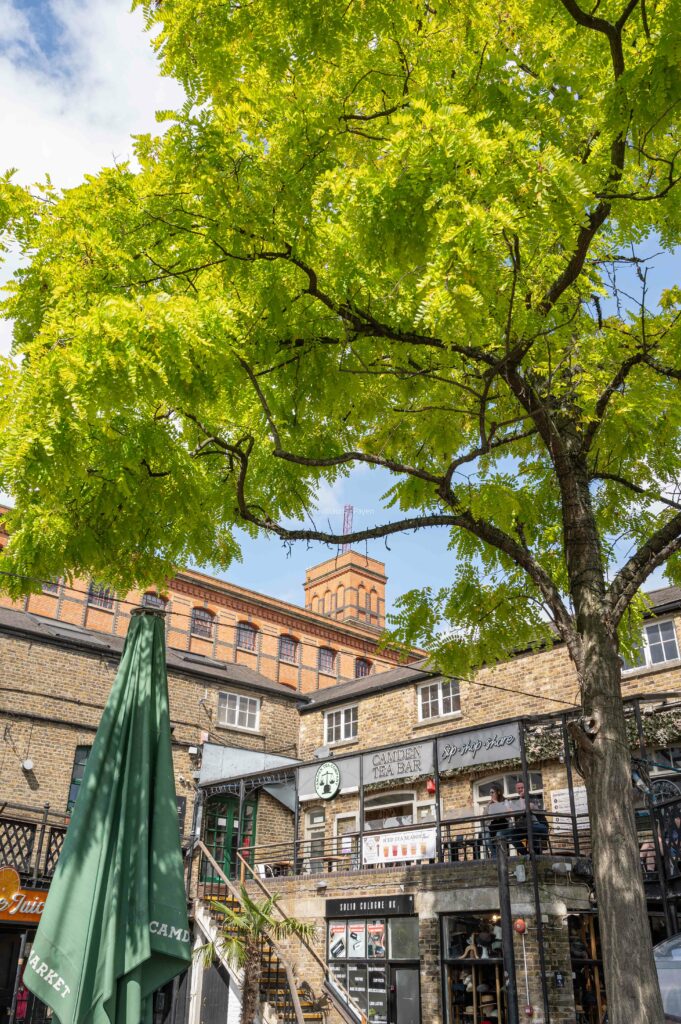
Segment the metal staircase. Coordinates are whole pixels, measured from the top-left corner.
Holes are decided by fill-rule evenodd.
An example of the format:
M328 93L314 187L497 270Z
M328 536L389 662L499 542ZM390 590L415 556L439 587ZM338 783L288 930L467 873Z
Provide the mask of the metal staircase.
M272 1024L323 1024L331 1010L335 1010L344 1024L367 1024L367 1017L344 989L331 979L328 967L311 946L303 938L293 940L301 943L323 972L323 993L319 997L307 979L299 980L281 946L269 934L261 938L261 970L259 990L260 1000L263 1005L263 1020ZM203 843L197 842L193 859L198 869L195 894L203 909L209 916L213 934L217 936L224 923L225 916L215 905L215 900L225 905L238 915L241 911L240 894L233 882L229 880ZM273 895L260 879L253 875L253 879L268 898ZM243 879L250 866L239 856ZM276 911L285 919L285 914L277 906Z

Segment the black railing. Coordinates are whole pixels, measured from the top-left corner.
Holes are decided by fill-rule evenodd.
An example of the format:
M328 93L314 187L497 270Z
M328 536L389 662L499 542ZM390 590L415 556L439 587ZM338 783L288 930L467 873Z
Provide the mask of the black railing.
M249 847L240 852L247 854L255 874L262 879L279 876L310 875L394 867L492 861L496 858L496 838L499 834L507 842L511 856L524 856L532 851L538 856L562 858L590 857L591 839L587 815L573 815L541 811L533 817L530 840L525 816L522 812L511 815L502 823L488 815L473 815L444 819L440 823L426 822L330 837L317 837ZM642 843L647 835L642 832Z
M657 871L656 864L661 861L667 880L674 881L681 878L681 797L675 797L655 804L652 819L649 814L639 815L639 820L645 821L646 835L645 849L641 846L641 856L645 874L649 874L649 867ZM655 848L657 844L657 857Z
M39 808L16 804L0 803L0 863L15 868L25 884L38 888L46 887L52 878L63 843L69 820L69 815L52 811L49 804Z

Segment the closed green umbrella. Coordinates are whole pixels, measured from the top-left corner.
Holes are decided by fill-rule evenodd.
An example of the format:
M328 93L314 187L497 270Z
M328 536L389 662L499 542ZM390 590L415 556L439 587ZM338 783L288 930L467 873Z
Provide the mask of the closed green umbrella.
M152 1019L152 993L187 967L191 956L176 799L172 767L163 618L144 609L132 615L120 667L100 723L43 914L23 976L27 987L53 1010L61 1024L135 1024Z

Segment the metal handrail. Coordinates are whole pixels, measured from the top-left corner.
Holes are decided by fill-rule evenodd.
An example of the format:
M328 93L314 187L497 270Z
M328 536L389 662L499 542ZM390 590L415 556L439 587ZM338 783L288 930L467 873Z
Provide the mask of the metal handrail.
M266 937L268 942L284 967L286 974L294 1010L298 1024L305 1024L295 979L292 969L278 943L266 931ZM202 841L198 840L196 847L208 861L222 882L235 900L239 903L241 899L241 895L219 866Z
M322 969L326 982L341 993L343 1004L355 1014L362 1024L366 1024L367 1017L346 988L331 974L328 964L321 958L317 952L307 941L304 937L298 936L299 940ZM236 854L241 868L241 879L245 882L245 870L249 872L260 889L268 898L272 898L273 894L259 877L241 853L237 850ZM282 917L283 920L288 920L287 914L275 903L274 907ZM331 990L330 995L335 995Z

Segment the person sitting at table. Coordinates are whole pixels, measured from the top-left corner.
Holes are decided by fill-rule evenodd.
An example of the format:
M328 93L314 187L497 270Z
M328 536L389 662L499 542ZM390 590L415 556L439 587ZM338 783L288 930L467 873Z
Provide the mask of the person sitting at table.
M520 780L516 784L516 791L518 799L514 806L513 824L497 833L497 837L512 843L518 852L524 854L528 854L528 834L526 810L527 805L531 812L533 843L534 853L541 853L541 840L548 835L548 825L542 811L541 803L537 800L529 799L529 804L526 805L525 789L524 782Z
M503 788L498 784L493 784L490 788L490 801L485 810L485 817L489 819L484 824L485 845L490 856L496 859L497 849L496 837L499 833L509 827L509 820L506 813L507 805L504 799Z

